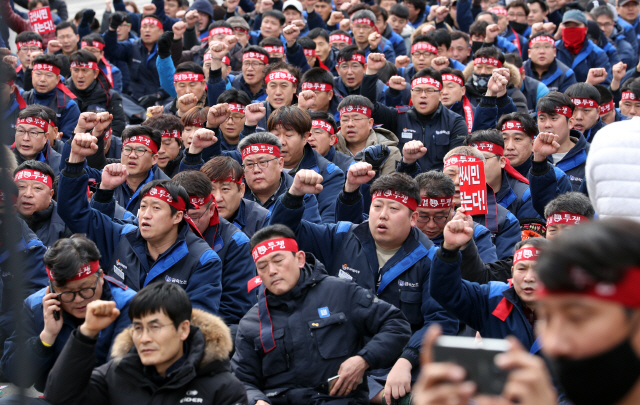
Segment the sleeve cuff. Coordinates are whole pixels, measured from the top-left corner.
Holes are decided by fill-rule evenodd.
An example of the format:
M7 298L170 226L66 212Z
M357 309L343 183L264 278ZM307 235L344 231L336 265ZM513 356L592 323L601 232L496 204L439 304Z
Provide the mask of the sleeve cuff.
M281 199L282 203L286 208L291 209L299 209L303 207L304 203L304 195L302 196L297 196L290 194L288 190L282 197Z
M100 189L99 187L98 189L94 195L93 194L94 201L101 203L109 203L113 200L114 190Z
M446 263L454 263L458 261L460 253L459 254L459 249L454 250L450 250L445 248L441 246L438 250L437 253L439 259Z
M484 107L502 107L508 104L510 100L510 97L505 93L506 94L500 97L482 96L480 100L480 105Z
M401 356L399 357L405 359L409 361L414 369L416 369L420 367L420 354L418 349L417 348L405 347Z
M551 167L551 166L547 160L541 162L537 162L533 160L533 156L531 157L532 165L530 171L533 176L541 176L545 174L550 171Z
M188 165L197 165L201 163L202 161L202 153L194 154L189 153L186 149L185 151L185 155L183 159L183 162Z
M85 172L84 167L85 163L84 161L77 163L70 163L67 158L66 162L65 160L66 165L63 171L63 174L67 177L77 178L82 176Z
M77 329L73 331L75 338L82 343L88 345L95 345L97 341L97 336L96 338L92 338L84 335L78 330L80 329Z
M209 83L214 84L222 81L221 68L220 68L213 70L214 69L210 69L209 79Z
M32 350L35 355L41 358L46 358L53 355L55 352L53 345L48 347L43 344L39 336L35 336L30 339L29 342Z
M347 205L352 205L358 202L359 202L362 197L362 196L359 189L353 192L347 192L343 189L339 195L340 201L343 203Z
M419 169L419 167L417 161L411 164L407 164L402 160L400 160L398 164L398 171L403 173L410 174L416 173Z
M401 95L401 91L390 87L387 90L390 96L395 97L397 97Z

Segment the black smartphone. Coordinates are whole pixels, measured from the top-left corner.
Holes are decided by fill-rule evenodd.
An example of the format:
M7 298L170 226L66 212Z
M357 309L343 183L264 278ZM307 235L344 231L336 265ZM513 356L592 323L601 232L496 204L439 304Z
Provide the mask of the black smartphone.
M60 311L55 311L53 312L54 320L58 321L60 318ZM49 284L50 290L51 293L55 293L55 291L53 285L53 281L51 280L49 280Z
M511 345L508 341L500 339L482 339L481 343L477 343L475 338L455 336L440 336L436 342L434 349L434 361L439 362L450 362L458 364L466 370L467 380L475 382L477 386L477 393L492 395L501 395L508 376L508 371L498 368L493 361L496 355L508 351Z
M314 388L315 391L328 395L330 392L331 387L333 382L339 378L341 376L337 375L335 376L330 378L315 387Z

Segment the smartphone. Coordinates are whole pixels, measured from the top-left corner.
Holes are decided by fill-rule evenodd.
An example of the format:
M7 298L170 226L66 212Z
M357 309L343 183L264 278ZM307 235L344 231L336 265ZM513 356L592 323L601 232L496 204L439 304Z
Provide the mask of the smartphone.
M58 321L60 318L60 311L55 311L53 312L54 320ZM50 290L51 293L55 293L55 291L53 285L53 281L51 280L49 280L49 284Z
M315 391L328 395L332 386L333 382L339 378L341 376L337 375L332 377L331 377L314 388Z
M467 380L475 382L477 386L477 393L492 395L501 395L508 376L508 371L500 369L494 364L495 355L508 351L511 345L508 341L500 339L489 339L483 338L480 344L472 337L450 336L440 336L436 342L434 349L434 361L439 362L452 362L461 366L466 370Z

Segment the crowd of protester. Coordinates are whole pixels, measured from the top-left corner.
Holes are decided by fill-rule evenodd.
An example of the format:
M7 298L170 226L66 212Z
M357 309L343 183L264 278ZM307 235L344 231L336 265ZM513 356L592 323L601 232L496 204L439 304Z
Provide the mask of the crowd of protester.
M43 393L39 398L3 397L0 403L59 404L188 403L268 405L435 404L627 405L640 403L640 193L637 182L640 175L640 10L639 0L366 0L155 0L147 4L118 0L108 1L100 22L91 8L70 17L64 0L0 0L0 217L0 331L2 380ZM470 337L481 347L483 339L508 339L511 349L495 358L495 366L509 372L500 396L487 396L459 364L434 362L433 350L441 335ZM480 202L469 200L470 166L478 173Z

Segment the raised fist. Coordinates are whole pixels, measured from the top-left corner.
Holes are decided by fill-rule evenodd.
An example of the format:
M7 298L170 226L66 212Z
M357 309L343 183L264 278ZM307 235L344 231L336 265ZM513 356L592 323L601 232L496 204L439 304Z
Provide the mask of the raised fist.
M97 336L100 332L114 322L120 314L120 311L116 307L115 301L105 301L99 300L88 303L86 310L86 316L84 322L79 328L79 332L86 336L93 338Z
M368 40L370 47L371 50L377 49L377 48L380 43L382 39L382 35L376 32L373 32L369 35Z
M396 90L401 91L405 90L405 89L407 85L405 78L402 76L392 76L389 80L389 87Z
M266 108L262 102L251 104L245 107L245 115L246 119L245 124L247 126L253 126L257 125L260 120L266 115Z
M156 10L156 6L152 3L148 4L145 4L143 7L142 14L144 15L155 14Z
M91 133L95 136L101 136L111 124L113 119L113 115L106 111L102 111L104 112L97 113L96 125Z
M533 149L534 161L538 162L542 162L546 160L548 156L557 153L560 147L558 140L559 136L555 134L547 132L540 132L534 141Z
M226 102L221 104L217 104L211 107L208 112L207 119L207 127L212 128L217 128L224 122L228 119L230 115L230 111L229 106Z
M299 36L300 34L300 29L296 24L292 24L287 26L283 29L283 36L284 36L287 43L287 46L293 46L293 45Z
M74 131L76 133L90 132L96 126L98 122L98 118L97 113L91 112L85 112L80 114L79 119Z
M340 23L344 18L344 14L340 11L333 11L331 14L329 19L327 23L328 26L334 26Z
M320 174L312 170L303 169L297 172L292 185L289 189L289 194L297 196L302 196L306 194L319 194L323 189L322 182L323 178Z
M408 67L411 62L410 58L408 56L404 55L399 55L401 56L397 56L395 61L395 65L397 68Z
M52 40L48 42L47 53L54 54L58 52L62 49L62 47L61 43L57 40Z
M98 149L97 141L96 137L88 133L76 133L72 141L71 147L71 152L68 160L71 163L78 163L83 162L85 158L92 155L96 153Z
M187 28L187 24L186 23L182 21L178 21L172 26L172 30L174 34L174 38L173 39L174 41L182 38Z
M306 90L301 92L300 92L298 96L298 107L305 110L312 109L315 104L317 96L316 95L314 91L310 90Z
M602 83L607 77L607 72L605 68L591 68L588 72L588 77L587 75L586 83L593 85L596 85ZM626 70L626 64L625 66L624 64L625 68Z
M185 15L185 20L188 28L193 28L196 24L198 21L198 11L196 10L189 10Z
M189 153L194 154L198 154L204 149L209 147L216 143L218 139L213 131L206 129L199 129L192 135L192 142L189 148Z
M403 148L402 152L403 158L403 163L409 165L413 164L427 153L427 149L421 141L413 140L406 143Z
M107 190L114 190L120 185L126 182L128 175L127 171L126 166L120 163L114 163L108 165L103 168L101 181L100 185L100 189Z
M347 173L347 177L345 182L344 189L347 192L354 192L358 190L360 186L367 183L373 179L376 174L371 164L364 162L359 162L350 166Z
M198 99L193 93L189 93L184 95L179 98L177 104L178 110L180 114L184 114L197 105Z
M164 106L152 106L147 108L147 114L146 112L147 117L151 117L158 116L163 114Z
M441 56L442 57L437 57L433 59L432 58L431 67L439 71L449 66L449 60L447 57Z
M499 26L496 24L490 24L486 29L484 42L487 43L493 43L499 34L501 30Z
M386 63L386 59L383 53L370 53L367 58L366 73L368 75L374 75L378 73L378 71L384 67Z

